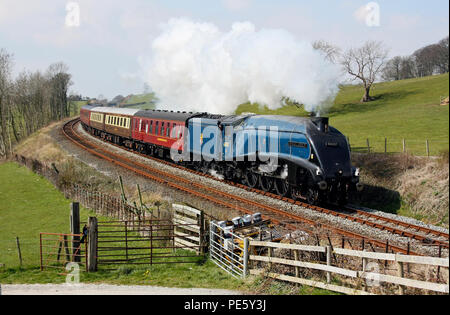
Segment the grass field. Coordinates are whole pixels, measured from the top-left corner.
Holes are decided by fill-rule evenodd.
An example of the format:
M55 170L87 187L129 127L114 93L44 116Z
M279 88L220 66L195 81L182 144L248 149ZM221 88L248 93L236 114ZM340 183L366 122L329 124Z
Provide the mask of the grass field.
M0 167L1 178L0 185L0 264L4 265L0 270L0 283L35 283L64 282L66 278L53 271L39 272L39 232L68 233L69 229L70 202L47 180L14 163L2 163ZM185 264L163 265L150 267L128 268L119 268L114 272L83 273L81 278L82 282L96 282L100 281L118 284L143 284L162 285L180 287L199 287L236 289L243 285L241 281L235 279L219 269L212 262ZM16 243L16 236L19 236L23 263L23 267L19 269L19 261ZM96 216L91 212L82 208L80 212L82 221L86 222L89 216Z
M68 233L69 229L70 202L50 182L15 163L0 163L0 175L2 179L0 183L0 283L4 284L23 283L64 283L66 279L65 275L60 275L61 269L41 272L39 254L39 232ZM147 285L192 288L198 287L205 288L218 288L268 294L333 294L332 292L303 286L295 287L279 282L264 279L259 277L245 280L239 280L232 277L219 268L210 260L186 264L180 264L144 266L108 266L112 271L103 270L93 273L81 272L80 281L86 283L105 283L123 285ZM81 222L86 222L89 216L96 216L93 212L80 208ZM20 268L15 236L19 236L23 263ZM99 220L107 220L108 218L99 217Z
M152 109L156 108L154 102L156 98L154 93L146 93L148 94L144 94L134 95L126 101L127 102L120 106L125 106L129 108L146 109ZM138 103L146 103L144 104L133 106L127 106L127 104L135 104Z
M429 139L431 155L437 155L442 151L449 149L449 106L439 106L441 96L446 98L449 94L449 74L391 82L377 83L371 92L375 100L368 103L359 103L364 91L361 86L346 86L342 87L329 114L331 124L349 137L353 151L365 152L367 147L366 143L368 138L372 151L384 152L385 137L388 144L387 148L388 152L401 152L403 148L403 139L405 139L407 151L417 155L426 155L426 140ZM294 106L286 106L273 111L255 104L244 104L238 107L236 113L249 112L264 114L272 114L302 116L308 115L305 111Z

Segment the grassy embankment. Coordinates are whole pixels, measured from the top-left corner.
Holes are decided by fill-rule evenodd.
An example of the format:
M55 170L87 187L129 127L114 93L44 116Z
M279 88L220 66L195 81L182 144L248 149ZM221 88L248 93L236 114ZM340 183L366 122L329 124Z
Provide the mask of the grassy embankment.
M59 283L65 281L65 277L58 275L56 271L39 272L39 232L68 233L69 229L70 202L47 180L16 164L7 162L0 165L0 172L2 180L0 184L0 226L0 263L4 265L0 270L0 283L45 283L50 282ZM197 287L237 289L244 285L241 281L234 279L210 262L205 263L177 264L163 266L119 268L114 272L101 271L97 273L82 273L81 280L85 282L95 282L99 281L117 284L135 284L162 285L178 287ZM19 262L15 236L19 236L23 261L23 268L18 268ZM97 216L93 213L83 208L81 208L81 221L87 222L88 216ZM101 216L99 220L106 220Z
M149 94L144 94L134 95L130 98L123 104L121 106L123 107L141 109L154 109L155 107L154 100L155 102L155 97L154 93L147 93ZM139 103L145 103L143 104L132 106L127 106L130 104L136 104Z
M13 283L64 283L66 278L58 273L62 270L53 270L41 272L39 266L39 232L68 233L69 228L70 200L65 199L62 193L56 190L52 184L45 179L14 163L9 162L0 164L0 201L0 283L4 284ZM81 272L81 283L105 283L125 285L147 285L192 288L198 287L207 288L219 288L269 294L331 294L331 292L307 287L296 287L273 281L260 278L254 278L247 280L239 280L232 277L223 271L209 260L186 264L179 264L144 266L107 266L111 271L101 270L94 273ZM20 268L15 236L19 236L23 263ZM92 212L81 207L81 221L87 221L88 216L97 216ZM99 217L99 220L106 220L109 218Z

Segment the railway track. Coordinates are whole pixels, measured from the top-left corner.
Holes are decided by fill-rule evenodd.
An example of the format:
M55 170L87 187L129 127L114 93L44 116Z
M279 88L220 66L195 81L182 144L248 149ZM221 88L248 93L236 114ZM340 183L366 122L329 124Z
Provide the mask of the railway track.
M349 238L358 239L378 247L383 247L387 246L389 250L405 254L418 254L412 252L407 248L393 245L358 234L325 224L321 224L304 217L234 195L225 192L205 185L193 182L184 178L129 159L109 151L104 148L94 144L76 133L75 128L80 119L75 119L64 125L63 132L66 137L74 143L98 157L125 168L140 175L181 191L191 194L219 205L245 213L261 212L266 218L270 218L273 222L292 230L300 228L308 232L308 227L324 229ZM377 215L353 208L346 209L350 214L314 206L259 190L250 188L244 185L219 179L213 176L189 169L179 165L135 152L117 145L111 144L126 150L174 167L199 175L205 176L249 191L304 207L323 213L339 217L405 237L427 244L437 245L448 248L448 243L430 237L430 235L448 239L448 234ZM375 221L380 221L395 225L396 224L406 229L413 229L422 234L407 231L383 224Z

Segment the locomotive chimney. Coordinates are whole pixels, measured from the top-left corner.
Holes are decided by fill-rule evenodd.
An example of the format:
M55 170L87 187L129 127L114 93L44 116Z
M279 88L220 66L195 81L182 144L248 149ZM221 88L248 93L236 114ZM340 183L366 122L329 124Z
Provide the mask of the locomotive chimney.
M328 132L329 122L329 118L327 117L312 117L311 119L313 123L317 126L320 131L326 133Z

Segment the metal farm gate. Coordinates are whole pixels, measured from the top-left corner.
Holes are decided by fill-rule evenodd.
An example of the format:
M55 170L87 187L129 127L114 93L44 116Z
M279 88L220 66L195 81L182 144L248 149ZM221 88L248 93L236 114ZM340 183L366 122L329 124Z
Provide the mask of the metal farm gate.
M210 248L209 248L211 260L218 266L229 273L233 276L239 278L244 278L248 273L248 238L243 238L220 226L216 222L212 221L210 224Z
M40 233L39 243L40 247L40 270L42 271L50 269L58 269L62 270L62 274L65 274L65 269L68 263L76 263L82 266L87 270L87 251L86 247L87 241L83 234L73 234L51 233Z
M97 229L97 248L95 248L96 263L97 267L108 266L115 268L119 265L146 265L161 264L184 263L195 263L203 259L203 256L198 254L204 250L201 250L199 245L189 244L181 244L178 240L174 230L181 228L198 228L198 225L193 223L183 223L174 224L171 220L157 219L148 219L150 220L132 221L116 221L98 222Z

